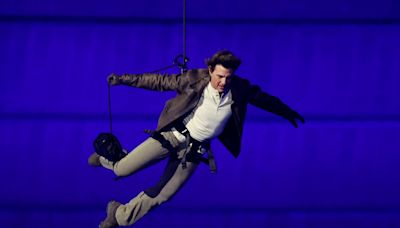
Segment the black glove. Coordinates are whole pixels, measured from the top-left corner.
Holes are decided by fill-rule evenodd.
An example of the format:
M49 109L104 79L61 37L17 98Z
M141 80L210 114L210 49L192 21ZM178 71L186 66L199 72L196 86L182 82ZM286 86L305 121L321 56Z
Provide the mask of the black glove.
M109 85L119 85L121 82L120 77L117 75L113 73L111 74L107 77L107 81Z
M295 111L291 111L287 118L295 128L298 128L298 123L297 125L296 119L300 121L304 124L305 122L304 118L298 113Z

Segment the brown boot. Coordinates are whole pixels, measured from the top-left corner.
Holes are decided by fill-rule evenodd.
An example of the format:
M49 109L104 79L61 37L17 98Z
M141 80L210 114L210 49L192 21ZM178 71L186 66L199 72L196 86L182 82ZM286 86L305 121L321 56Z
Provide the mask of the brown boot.
M100 159L100 155L96 154L98 153L93 153L88 159L88 164L91 166L96 167L101 166Z
M107 206L107 216L105 220L104 220L100 223L99 228L109 228L118 227L118 224L115 216L117 208L122 204L116 201L110 201Z

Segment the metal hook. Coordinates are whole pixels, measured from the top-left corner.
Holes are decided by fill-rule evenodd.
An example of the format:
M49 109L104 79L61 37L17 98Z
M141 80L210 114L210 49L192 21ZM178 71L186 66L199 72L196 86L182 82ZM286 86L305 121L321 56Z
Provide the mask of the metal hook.
M176 56L173 62L174 65L176 65L181 69L182 73L187 71L187 64L189 60L189 58L185 56L184 58L183 54L179 54L181 55Z

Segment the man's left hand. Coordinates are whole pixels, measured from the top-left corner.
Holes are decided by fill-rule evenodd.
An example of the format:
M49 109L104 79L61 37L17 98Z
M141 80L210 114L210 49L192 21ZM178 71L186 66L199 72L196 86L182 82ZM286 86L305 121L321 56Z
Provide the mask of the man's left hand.
M298 128L298 125L296 119L300 121L300 122L304 124L305 122L304 118L298 113L296 111L292 111L290 114L288 119L295 128Z

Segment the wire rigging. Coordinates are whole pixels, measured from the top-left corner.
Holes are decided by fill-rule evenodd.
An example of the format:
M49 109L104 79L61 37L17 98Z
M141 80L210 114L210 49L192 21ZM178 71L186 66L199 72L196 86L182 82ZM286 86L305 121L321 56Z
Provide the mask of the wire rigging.
M186 30L186 5L186 0L183 0L183 18L182 16L183 21L182 23L183 29L182 27L183 35L183 52L174 58L173 63L172 65L167 66L151 71L150 72L150 73L154 73L172 68L176 66L180 68L182 74L187 71L187 64L189 60L186 54L187 49L186 48L187 43L186 40L187 36L186 35L187 31ZM111 134L112 132L112 121L111 96L111 92L110 85L108 85L108 102L109 122L109 128Z

